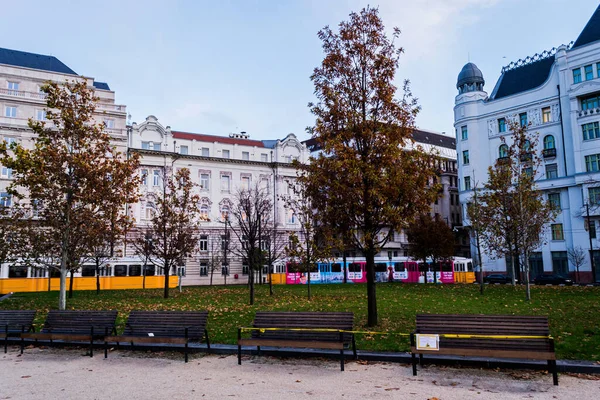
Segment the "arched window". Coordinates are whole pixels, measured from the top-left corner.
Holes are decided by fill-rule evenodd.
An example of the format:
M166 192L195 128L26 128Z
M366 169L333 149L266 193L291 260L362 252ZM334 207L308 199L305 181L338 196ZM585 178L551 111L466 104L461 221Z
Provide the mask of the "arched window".
M502 144L499 148L499 158L507 158L508 156L508 147L506 144Z
M528 153L531 151L531 144L529 140L525 140L524 147L523 145L523 150Z
M221 214L222 220L226 220L229 216L230 212L230 208L229 205L225 205L227 204L223 205L222 204L221 210Z
M546 135L543 140L544 147L545 151L547 149L554 149L555 147L555 140L553 136L551 135Z
M206 204L202 204L200 208L200 220L203 221L210 221L209 214L209 206Z

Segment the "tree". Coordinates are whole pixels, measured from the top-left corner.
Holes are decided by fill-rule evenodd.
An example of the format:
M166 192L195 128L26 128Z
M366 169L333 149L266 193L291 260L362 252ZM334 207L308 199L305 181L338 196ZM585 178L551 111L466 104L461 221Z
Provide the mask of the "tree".
M18 197L27 197L39 207L39 221L44 232L60 249L60 282L59 309L66 309L66 276L69 271L77 268L82 256L86 255L91 239L87 225L91 221L109 218L114 207L137 201L138 179L134 175L139 163L138 157L134 155L127 158L112 146L110 136L105 130L105 123L98 124L93 120L97 99L92 88L88 87L85 80L77 81L68 81L63 85L50 83L42 87L47 99L47 122L29 120L29 126L34 134L32 150L15 143L8 147L5 142L0 145L0 162L13 170L13 181L9 187L10 192ZM117 226L128 218L122 213L118 214Z
M25 245L27 226L27 211L18 205L14 205L11 207L7 205L0 205L0 267L6 263L12 263L24 258L26 256Z
M327 26L318 33L326 57L311 76L318 102L308 104L316 119L315 125L309 131L324 151L305 168L308 173L299 178L306 187L306 194L326 225L332 225L340 215L347 215L349 226L355 227L353 243L366 256L367 272L368 326L377 325L377 311L374 258L379 249L387 243L393 230L399 231L416 216L428 211L437 194L437 185L430 185L436 171L433 158L415 147L413 151L404 151L404 147L412 143L414 120L419 108L409 89L408 80L404 84L404 94L401 100L395 98L396 88L393 83L402 49L396 47L394 42L400 31L394 28L392 41L385 35L384 26L377 9L367 7L359 13L351 13L349 21L342 22L336 34Z
M137 227L137 237L131 242L134 248L135 254L139 256L143 260L142 275L142 288L145 289L146 287L147 265L151 265L156 267L152 260L154 248L154 244L153 233L151 227Z
M221 234L217 232L217 235L213 236L207 235L207 244L209 252L208 256L207 265L208 272L210 275L210 284L212 287L214 272L222 268L224 259L223 255L222 246L222 241Z
M315 270L316 263L329 257L331 252L326 239L331 234L326 229L319 219L319 215L313 205L311 199L306 192L306 188L303 183L306 179L297 179L299 180L287 182L290 188L290 194L282 196L284 203L284 207L293 219L297 219L300 228L298 232L293 232L289 237L289 241L286 251L287 256L296 261L299 267L299 273L306 273L307 283L307 291L308 299L311 300L311 287L310 272ZM304 177L300 171L299 176Z
M580 267L584 265L586 258L586 251L580 246L576 246L567 249L567 252L569 260L576 268L576 272L577 284L580 281L579 276L579 271Z
M197 234L200 224L199 196L192 193L195 185L191 180L189 168L179 168L176 173L169 177L164 166L163 171L162 193L156 193L156 207L148 226L139 230L137 236L133 239L139 255L141 249L146 249L150 262L164 270L164 298L169 298L169 282L171 271L177 271L178 267L185 265L186 259L196 250L199 238ZM147 243L152 243L151 247Z
M526 299L530 300L531 296L530 289L529 260L531 252L544 243L544 226L556 217L557 211L543 196L541 191L537 189L536 178L541 159L535 150L538 142L538 134L528 132L527 126L522 126L516 120L509 123L510 134L510 144L505 137L501 137L505 156L497 160L494 166L488 168L488 180L481 195L482 237L486 247L494 256L504 256L508 254L516 254L523 268L526 287Z
M478 183L476 182L473 189L473 195L471 199L472 200L467 206L467 214L469 223L471 228L470 235L477 250L476 258L475 259L476 263L479 267L480 274L479 278L480 282L480 294L484 295L484 272L481 251L481 234L484 229L486 221L485 222L481 207L482 205L480 199Z
M272 276L276 263L285 257L285 250L288 237L273 218L268 218L267 223L261 226L262 236L262 246L265 260L268 266L268 271L269 291L270 295L273 295L273 289Z
M231 212L233 221L235 225L233 231L236 236L240 244L236 249L236 253L246 261L248 266L248 270L250 295L249 304L254 305L254 285L255 271L258 271L263 266L265 261L262 249L262 241L266 236L262 229L270 224L270 220L272 215L272 203L265 189L256 184L253 187L240 189L236 194L234 204Z
M434 218L429 214L424 214L410 224L406 232L410 246L410 252L415 259L426 262L428 258L432 258L432 264L434 271L434 282L437 282L436 266L438 266L441 274L441 268L438 262L452 257L454 253L454 248L455 240L453 232L444 221L440 220L437 216Z

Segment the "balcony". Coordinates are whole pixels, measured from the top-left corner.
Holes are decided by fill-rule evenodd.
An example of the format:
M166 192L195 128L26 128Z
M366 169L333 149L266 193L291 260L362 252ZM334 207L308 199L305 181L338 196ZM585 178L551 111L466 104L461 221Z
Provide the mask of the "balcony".
M527 152L529 153L524 153L520 155L520 161L523 162L531 161L533 156L532 153Z
M549 158L553 158L557 156L556 148L549 148L547 149L543 149L542 154L542 155L544 159Z
M24 91L11 89L0 88L0 95L7 95L12 97L34 99L43 100L45 99L47 95L45 93L31 92Z
M580 117L584 117L594 115L600 115L600 107L596 107L598 108L592 108L580 111L579 110L578 116Z

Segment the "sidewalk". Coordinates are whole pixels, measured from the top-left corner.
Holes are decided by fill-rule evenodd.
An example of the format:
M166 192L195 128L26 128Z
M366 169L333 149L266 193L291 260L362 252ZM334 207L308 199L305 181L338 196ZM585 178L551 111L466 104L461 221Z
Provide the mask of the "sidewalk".
M243 398L243 400L292 398L329 399L337 398L350 399L380 398L401 399L494 399L505 400L529 398L540 399L595 399L600 391L600 380L587 380L561 374L559 387L554 386L550 375L542 372L481 370L468 368L430 367L420 369L419 376L413 378L411 368L405 364L381 362L347 362L345 372L340 372L337 360L296 358L279 359L266 356L244 356L244 363L239 367L235 355L205 355L201 353L192 355L189 363L185 364L180 353L155 353L124 351L113 351L106 360L99 354L92 358L85 356L84 348L29 348L20 357L18 346L10 346L8 354L0 354L0 399L79 399L83 398L104 399L124 398L135 399Z

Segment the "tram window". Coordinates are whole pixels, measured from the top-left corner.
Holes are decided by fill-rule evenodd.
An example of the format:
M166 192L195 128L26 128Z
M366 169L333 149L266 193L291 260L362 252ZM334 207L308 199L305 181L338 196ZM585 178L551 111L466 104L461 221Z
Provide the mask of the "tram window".
M450 262L441 262L441 270L445 272L452 272L452 263Z
M114 268L114 276L127 276L127 265L115 265Z
M100 268L99 275L102 276L112 276L112 267L109 265L105 265L105 266Z
M141 265L130 265L129 268L129 276L140 276L141 274Z
M376 263L375 266L375 272L386 272L387 270L387 265L384 263Z
M46 276L46 269L42 268L32 267L30 277L35 278L42 278Z
M467 265L467 271L469 272L473 272L473 266L472 262L468 262Z
M95 275L95 266L91 265L83 265L82 268L82 277L94 277Z
M153 265L144 265L145 275L148 276L154 276L155 274L155 266Z
M396 263L394 264L394 268L395 272L405 272L406 270L405 264L402 262L398 263Z
M342 272L341 264L339 263L333 263L331 266L331 272L337 273Z
M350 272L361 272L361 265L357 263L351 263L350 265L349 263L348 270Z
M9 278L27 278L27 276L28 268L25 266L21 266L13 265L9 267Z
M263 265L263 274L268 274L269 272L269 270L268 265Z
M276 272L277 273L285 273L285 265L283 264L279 264L275 266Z

